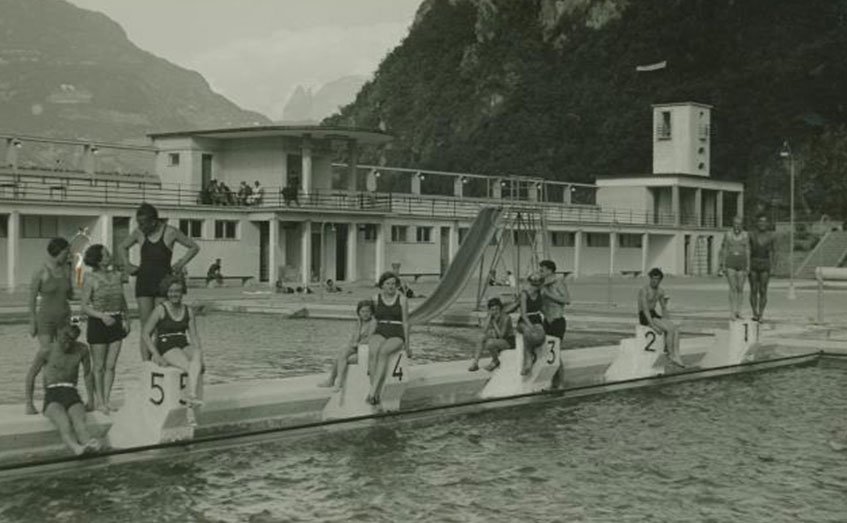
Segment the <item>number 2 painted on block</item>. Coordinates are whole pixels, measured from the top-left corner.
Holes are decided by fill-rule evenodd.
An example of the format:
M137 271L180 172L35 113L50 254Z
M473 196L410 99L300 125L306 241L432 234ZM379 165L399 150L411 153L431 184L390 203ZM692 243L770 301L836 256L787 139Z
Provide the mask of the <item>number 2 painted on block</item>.
M655 352L655 348L652 348L653 345L656 339L656 333L653 331L647 331L645 335L645 337L649 339L648 343L647 344L644 349L645 351L654 352Z

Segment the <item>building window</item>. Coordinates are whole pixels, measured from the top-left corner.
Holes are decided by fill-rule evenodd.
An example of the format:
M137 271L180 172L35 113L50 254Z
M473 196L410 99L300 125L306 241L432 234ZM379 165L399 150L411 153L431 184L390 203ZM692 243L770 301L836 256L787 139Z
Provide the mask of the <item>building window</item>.
M466 237L469 229L467 228L460 227L458 230L458 241L459 245L461 245Z
M557 247L573 247L575 244L574 233L555 231L551 233L551 242L552 246Z
M237 221L225 220L215 220L215 239L236 239Z
M187 236L191 238L202 238L202 220L188 219L179 219L179 229Z
M21 217L21 237L26 238L52 238L58 236L58 217L54 216L29 216L25 215Z
M403 226L393 225L391 228L391 241L399 243L406 242L407 240L407 232L408 226Z
M662 111L660 114L660 121L657 130L657 139L662 140L667 140L671 139L671 111Z
M416 241L419 243L430 243L432 235L432 227L417 227L416 232Z
M372 224L364 224L359 227L360 231L362 231L363 235L363 241L375 241L377 236L377 232L376 225Z
M0 238L4 238L8 237L8 224L9 216L5 215L0 217Z
M619 238L618 243L619 247L624 248L642 248L642 234L619 234L618 237Z
M180 153L169 153L168 156L168 165L171 166L179 166L180 164Z
M586 233L586 247L610 247L610 235L607 233Z
M532 239L535 231L521 230L514 230L513 233L513 237L514 245L523 246L529 246L533 244Z

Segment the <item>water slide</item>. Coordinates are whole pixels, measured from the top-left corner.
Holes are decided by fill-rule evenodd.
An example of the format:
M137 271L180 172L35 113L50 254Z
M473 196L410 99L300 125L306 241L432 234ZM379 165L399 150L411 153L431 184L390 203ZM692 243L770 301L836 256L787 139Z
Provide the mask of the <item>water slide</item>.
M481 210L462 243L454 259L431 296L410 313L410 323L415 324L422 324L441 314L456 300L472 277L476 272L482 256L486 247L491 241L498 227L499 221L504 211L501 207L486 207Z

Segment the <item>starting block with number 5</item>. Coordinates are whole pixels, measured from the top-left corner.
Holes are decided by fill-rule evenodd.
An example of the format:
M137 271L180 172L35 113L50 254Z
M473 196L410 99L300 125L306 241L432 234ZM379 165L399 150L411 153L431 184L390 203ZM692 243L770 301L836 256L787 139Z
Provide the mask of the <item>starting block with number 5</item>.
M636 337L621 340L618 353L605 372L605 382L612 382L657 376L663 374L663 366L658 365L665 352L665 335L649 327L641 325L636 325Z
M371 415L379 411L394 411L399 410L402 396L409 383L409 370L404 367L405 356L402 350L398 353L391 356L388 370L380 398L380 406L375 406L365 402L370 389L370 379L368 375L369 349L368 345L359 345L357 353L357 363L348 365L346 377L340 390L333 393L323 411L322 416L324 420Z
M190 421L185 400L188 377L182 370L172 367L161 367L150 361L143 363L136 387L128 390L125 403L113 417L113 423L108 434L109 444L115 448L125 448L152 445L160 443L190 439L194 437L194 427Z
M506 397L537 392L550 389L552 385L552 378L561 367L560 350L561 339L546 335L545 342L536 348L532 356L534 360L530 372L526 375L521 374L524 362L525 353L522 334L517 333L516 338L516 346L514 350L506 350L499 353L500 366L492 372L491 378L486 384L480 394L482 398Z

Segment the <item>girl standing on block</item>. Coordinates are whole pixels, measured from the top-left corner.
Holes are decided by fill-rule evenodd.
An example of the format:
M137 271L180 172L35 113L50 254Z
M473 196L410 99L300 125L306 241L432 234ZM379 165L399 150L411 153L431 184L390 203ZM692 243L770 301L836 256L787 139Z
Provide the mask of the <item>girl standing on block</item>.
M188 406L202 405L199 395L200 376L203 364L201 343L197 330L194 315L188 306L182 302L185 291L183 280L174 276L168 276L161 282L162 290L168 300L156 306L143 328L142 337L145 350L148 354L148 359L152 358L153 362L161 366L173 366L188 373Z
M393 272L384 272L379 279L378 284L381 292L374 297L375 306L374 313L377 323L375 331L370 342L369 366L371 383L371 389L365 400L375 406L380 403L380 395L387 375L391 357L404 348L408 358L412 357L409 341L409 335L408 306L406 297L398 293L399 279Z
M720 269L726 276L729 286L730 319L740 319L744 292L744 287L750 265L750 239L748 233L742 229L743 221L739 215L733 219L733 226L724 236L720 252Z
M145 325L155 306L161 303L165 297L160 290L160 284L165 277L171 274L181 275L185 266L199 251L198 245L178 229L166 224L165 220L160 219L156 207L144 202L137 208L136 215L138 226L120 245L119 250L127 274L136 276L135 289L141 325ZM129 249L136 244L140 244L140 266L129 263ZM171 266L174 243L178 243L187 249L186 254L178 261ZM140 348L143 361L149 358L142 339Z
M339 391L343 386L346 375L349 358L356 355L359 344L368 344L377 327L377 321L373 318L374 306L373 301L369 300L363 300L357 303L357 320L356 327L348 343L342 348L333 364L330 374L327 380L318 385L322 387L332 387L335 382L334 390Z
M83 257L84 264L92 269L85 279L82 294L82 310L88 317L86 334L92 357L95 391L95 408L105 413L109 413L110 394L114 380L116 362L120 353L122 341L129 333L128 308L124 293L123 274L113 269L111 253L102 244L94 244L87 249Z

